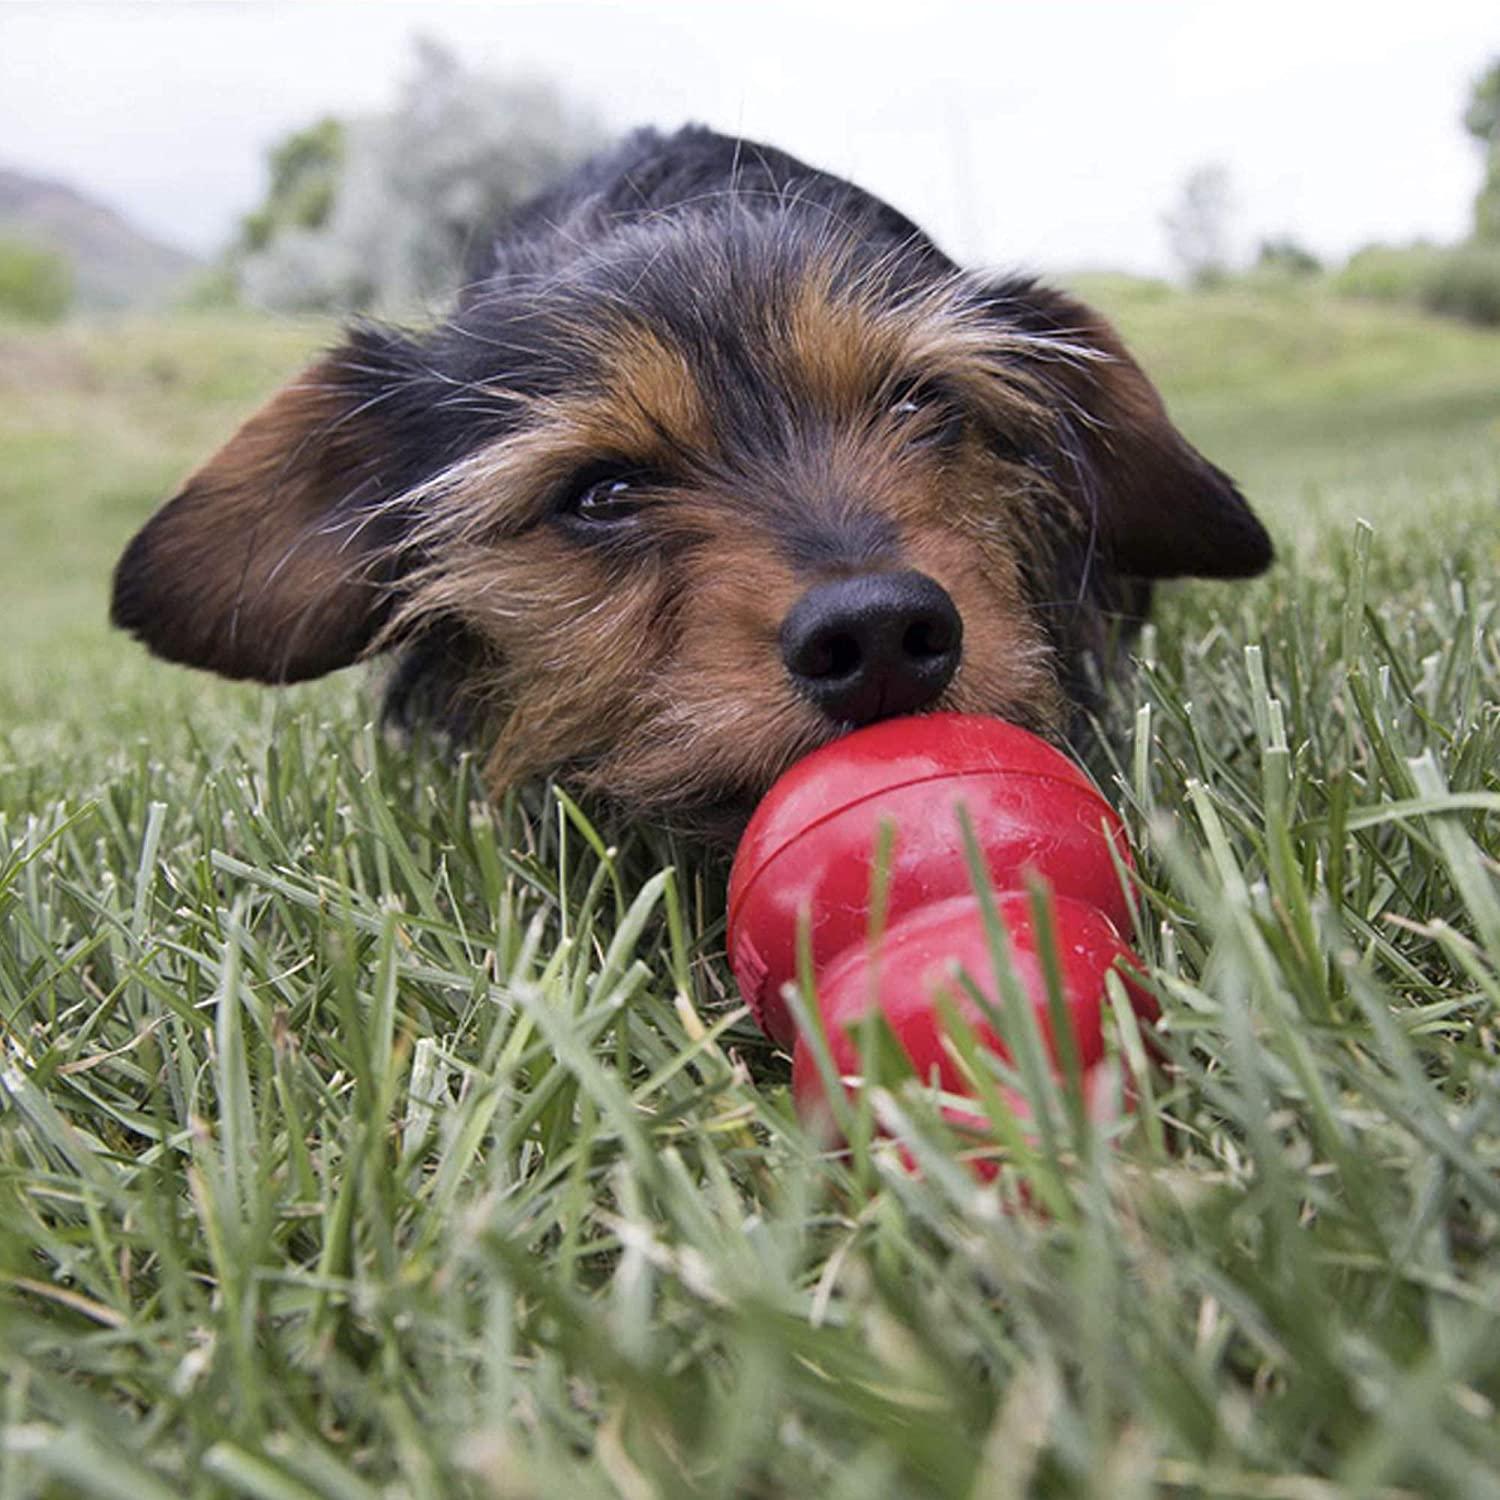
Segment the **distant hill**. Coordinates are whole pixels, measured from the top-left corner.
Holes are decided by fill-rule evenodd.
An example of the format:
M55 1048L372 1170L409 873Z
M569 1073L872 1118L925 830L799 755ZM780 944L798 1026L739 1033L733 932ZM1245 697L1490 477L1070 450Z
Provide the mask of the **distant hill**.
M64 184L0 166L0 237L14 237L64 254L72 265L77 306L98 309L157 305L167 300L201 264L195 257L147 237L114 210Z

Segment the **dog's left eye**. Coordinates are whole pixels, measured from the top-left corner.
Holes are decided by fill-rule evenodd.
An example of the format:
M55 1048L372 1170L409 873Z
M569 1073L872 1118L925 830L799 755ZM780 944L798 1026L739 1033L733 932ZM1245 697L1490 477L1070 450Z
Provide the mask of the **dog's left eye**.
M583 519L598 521L617 521L634 515L640 506L635 491L637 487L624 478L597 482L589 487L578 496L573 507L576 514Z
M633 519L640 511L644 486L640 475L612 469L604 472L595 471L584 475L572 488L559 507L561 513L578 521L599 525L613 525Z

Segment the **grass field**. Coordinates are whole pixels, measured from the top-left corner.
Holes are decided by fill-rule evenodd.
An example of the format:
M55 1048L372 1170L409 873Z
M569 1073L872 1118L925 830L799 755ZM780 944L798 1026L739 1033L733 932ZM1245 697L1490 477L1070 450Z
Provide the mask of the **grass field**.
M1245 483L1283 545L1283 564L1255 585L1171 590L1118 705L1119 762L1099 769L1140 850L1139 933L1166 1016L1157 1069L1121 1017L1114 1068L1143 1092L1134 1117L1090 1128L1045 1090L1031 1101L1051 1124L988 1188L974 1182L921 1092L897 1082L865 1096L922 1166L914 1176L863 1120L846 1157L821 1156L791 1116L785 1067L730 1003L719 874L647 831L595 828L546 788L489 811L473 771L382 740L358 674L276 696L153 664L103 626L112 558L158 497L327 332L213 316L38 332L0 328L0 622L0 1498L372 1500L376 1497L1237 1496L1500 1497L1500 336L1295 291L1187 295L1101 278L1084 287L1120 322L1192 436Z

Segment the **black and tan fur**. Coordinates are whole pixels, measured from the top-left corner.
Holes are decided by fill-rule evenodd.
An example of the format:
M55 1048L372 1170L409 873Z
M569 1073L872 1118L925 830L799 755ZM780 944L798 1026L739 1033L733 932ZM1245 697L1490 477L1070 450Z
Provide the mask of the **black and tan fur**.
M731 823L795 756L849 728L788 669L784 627L797 601L827 581L899 573L936 581L962 620L955 670L925 707L992 713L1063 739L1096 671L1109 669L1148 605L1151 580L1182 575L1249 576L1268 565L1270 542L1233 485L1174 430L1154 389L1101 317L1029 280L961 272L912 223L861 190L770 149L690 128L668 138L644 131L517 215L448 320L424 334L360 327L253 416L132 541L117 570L113 618L163 656L237 677L287 683L381 652L397 653L388 702L397 718L432 717L486 743L494 786L555 770L647 817Z

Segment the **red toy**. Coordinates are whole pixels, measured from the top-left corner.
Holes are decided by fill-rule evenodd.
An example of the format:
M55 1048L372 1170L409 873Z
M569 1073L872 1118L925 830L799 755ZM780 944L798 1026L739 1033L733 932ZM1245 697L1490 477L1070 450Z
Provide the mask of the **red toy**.
M1106 970L1128 959L1129 911L1115 862L1131 863L1122 823L1083 772L1061 753L1025 731L996 719L950 714L885 720L832 743L795 764L773 787L756 811L739 847L730 880L728 938L731 966L752 1014L771 1038L794 1048L794 1093L803 1116L822 1111L822 1081L781 997L796 973L799 914L807 911L819 1010L839 1073L858 1071L857 1049L848 1029L877 1002L919 1074L953 1093L970 1092L941 1037L935 996L945 989L983 1043L1004 1055L1005 1050L975 1003L952 980L960 966L991 1001L999 1001L980 905L972 886L957 809L963 806L984 857L1011 944L1012 964L1050 1042L1046 992L1024 887L1027 871L1040 873L1051 885L1063 987L1086 1088L1102 1050L1101 1004ZM892 824L885 930L878 944L869 943L871 885L881 826ZM1127 980L1134 1007L1146 1019L1155 1018L1155 1001Z

